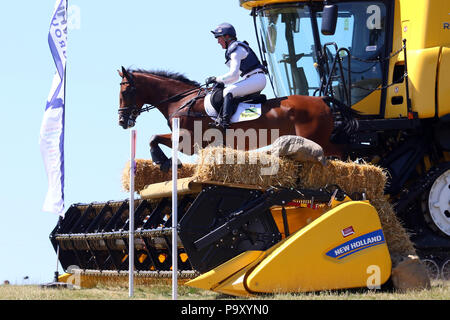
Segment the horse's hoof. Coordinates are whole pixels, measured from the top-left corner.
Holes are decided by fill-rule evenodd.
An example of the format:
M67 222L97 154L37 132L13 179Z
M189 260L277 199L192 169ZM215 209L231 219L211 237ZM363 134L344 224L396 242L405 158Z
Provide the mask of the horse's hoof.
M160 170L165 173L168 173L172 166L172 161L171 159L167 159L167 160L163 162L160 166Z
M163 162L160 166L160 170L165 173L168 173L172 168L172 159L170 158ZM182 164L181 161L178 160L178 164L177 167L178 169L182 168Z

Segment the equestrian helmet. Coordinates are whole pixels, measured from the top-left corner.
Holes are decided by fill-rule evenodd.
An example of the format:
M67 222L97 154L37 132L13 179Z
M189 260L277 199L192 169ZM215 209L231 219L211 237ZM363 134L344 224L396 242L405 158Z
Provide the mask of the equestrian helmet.
M210 31L214 34L215 38L222 36L228 35L235 38L236 37L236 33L235 29L231 24L227 23L221 23L212 31Z

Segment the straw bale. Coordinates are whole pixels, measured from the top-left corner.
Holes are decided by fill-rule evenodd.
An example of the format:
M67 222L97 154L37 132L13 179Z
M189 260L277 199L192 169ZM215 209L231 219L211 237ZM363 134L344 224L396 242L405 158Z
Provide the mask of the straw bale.
M409 235L396 215L391 203L386 198L382 198L378 199L371 199L370 204L377 210L383 230L387 245L390 253L393 266L395 266L399 263L406 257L417 254Z
M384 190L387 179L387 176L383 169L374 165L364 163L360 164L352 162L345 162L337 160L328 160L324 167L319 163L307 162L301 163L299 170L299 187L315 189L329 185L337 185L350 195L356 192L365 192L367 199L379 199L384 197Z
M138 192L144 189L147 185L172 180L172 174L170 169L169 172L165 173L160 170L159 166L155 164L152 160L144 159L136 159L135 186L135 190ZM195 170L196 164L183 164L183 166L178 169L178 178L184 178L193 176ZM130 165L130 161L128 161L125 166L122 173L122 187L124 191L129 191Z
M298 165L293 161L286 158L281 158L264 152L246 151L236 150L231 148L213 147L202 149L199 153L199 158L195 175L197 181L216 181L228 183L251 185L264 188L272 186L276 186L295 187L297 178L297 169Z

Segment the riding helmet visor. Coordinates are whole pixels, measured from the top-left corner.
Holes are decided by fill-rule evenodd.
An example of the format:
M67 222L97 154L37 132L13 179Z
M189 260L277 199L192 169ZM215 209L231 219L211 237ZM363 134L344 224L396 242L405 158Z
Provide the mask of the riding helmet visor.
M228 35L232 37L236 37L236 32L234 28L231 24L227 23L223 23L219 25L212 31L210 31L214 34L215 38L222 36Z

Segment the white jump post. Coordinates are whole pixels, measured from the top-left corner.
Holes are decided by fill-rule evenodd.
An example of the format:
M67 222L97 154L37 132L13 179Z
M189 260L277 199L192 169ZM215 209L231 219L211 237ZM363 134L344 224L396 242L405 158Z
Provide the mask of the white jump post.
M177 229L177 224L178 220L177 213L177 173L178 157L179 135L179 118L173 118L172 123L172 300L177 300L178 294L177 278L178 268L178 257L177 244L178 240Z
M135 174L136 165L135 161L136 147L136 130L132 129L130 135L131 144L130 153L130 189L129 212L129 254L128 258L129 262L129 297L132 297L134 293L134 230L134 210Z

